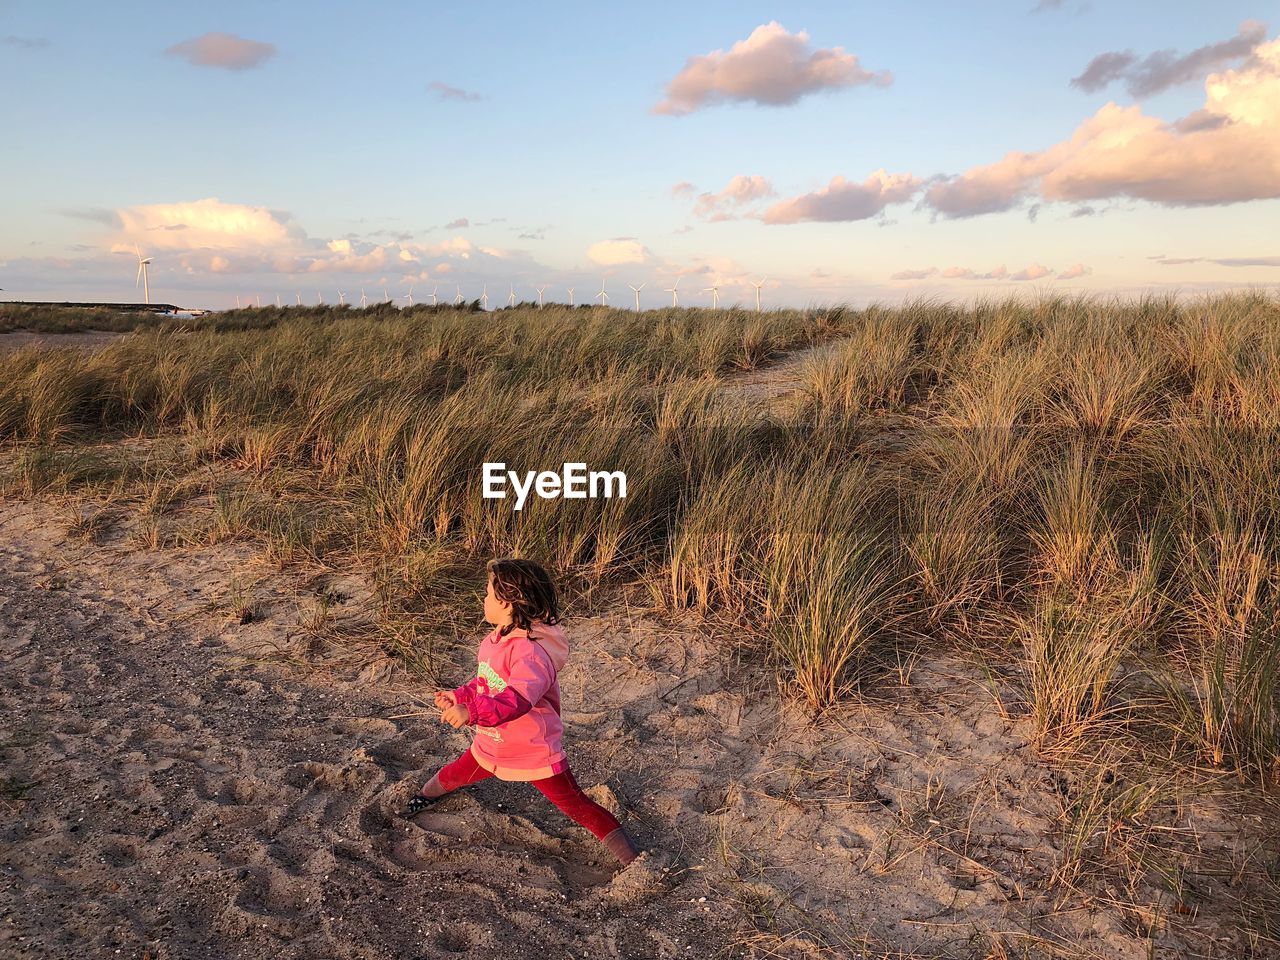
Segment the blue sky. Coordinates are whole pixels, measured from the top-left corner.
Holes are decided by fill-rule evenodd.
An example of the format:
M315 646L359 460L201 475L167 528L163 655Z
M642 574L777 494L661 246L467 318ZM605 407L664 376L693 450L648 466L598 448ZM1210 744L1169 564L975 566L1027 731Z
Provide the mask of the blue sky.
M0 283L9 299L134 299L135 266L126 250L137 241L151 257L153 299L215 308L258 295L335 299L337 289L440 291L505 300L511 282L525 300L543 283L557 300L572 283L580 303L606 279L614 304L633 302L624 284L645 282L644 304L657 306L677 275L690 304L713 282L730 302L754 297L746 281L768 274L765 299L773 305L997 294L1034 288L1073 291L1194 290L1280 282L1280 251L1270 229L1280 216L1280 120L1280 61L1247 52L1207 59L1196 75L1136 98L1121 79L1088 93L1069 82L1102 52L1181 55L1234 38L1247 20L1263 22L1261 50L1280 36L1280 17L1265 3L1034 2L980 4L718 3L437 5L431 4L227 3L197 8L176 4L0 3L0 127L5 133ZM777 48L855 57L857 70L892 72L892 83L817 84L778 106L732 91L678 116L651 113L691 58L730 50L776 20ZM968 174L1015 151L1038 155L1062 143L1108 104L1137 112L1116 118L1085 150L1045 156L1031 175L1002 168L992 176L1018 195L994 210L955 209ZM878 171L905 179L906 196L865 215L815 221L772 208L822 190L837 176L860 185ZM1224 78L1228 107L1252 97L1227 130L1129 137L1141 117L1166 126L1205 107L1207 76ZM239 70L165 52L212 32L273 48L257 65ZM721 220L698 214L697 197L723 191L735 177L760 177L760 195L715 206ZM468 92L474 99L442 98L431 82ZM216 226L242 214L251 222L239 233ZM822 196L787 209L830 210ZM952 179L952 205L930 185ZM1189 157L1165 171L1159 156Z

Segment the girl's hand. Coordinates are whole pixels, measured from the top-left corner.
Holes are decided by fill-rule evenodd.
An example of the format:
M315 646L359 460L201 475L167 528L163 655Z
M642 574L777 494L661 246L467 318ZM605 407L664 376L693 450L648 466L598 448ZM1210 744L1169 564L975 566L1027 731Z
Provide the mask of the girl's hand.
M469 719L469 712L468 707L464 704L455 704L444 710L441 715L441 720L456 729L468 723Z
M442 711L457 705L456 697L452 691L436 691L434 695L434 699L436 707Z

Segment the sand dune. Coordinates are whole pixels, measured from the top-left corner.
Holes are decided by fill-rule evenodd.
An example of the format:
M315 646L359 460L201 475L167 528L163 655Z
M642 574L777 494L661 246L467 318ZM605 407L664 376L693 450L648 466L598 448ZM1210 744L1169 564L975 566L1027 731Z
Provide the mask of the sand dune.
M46 503L6 503L0 510L0 722L5 793L0 850L0 954L7 957L312 958L525 957L850 956L862 945L929 956L970 956L988 934L1034 955L1145 957L1147 924L1169 924L1164 942L1192 951L1215 941L1229 956L1235 935L1213 918L1237 896L1206 878L1195 915L1171 919L1046 891L1068 782L1030 753L1025 722L1002 715L999 697L973 668L953 658L919 664L905 684L887 681L878 699L812 727L777 700L769 673L731 656L728 636L624 609L568 621L575 648L563 680L569 746L578 778L605 803L625 810L633 832L654 853L616 878L591 838L525 786L491 781L452 796L408 823L393 814L433 768L466 746L467 736L425 718L403 717L428 690L393 666L287 665L307 657L298 599L316 588L315 573L282 575L258 564L248 545L145 551L127 547L127 516L95 542L69 536L66 512ZM1204 792L1182 810L1205 854L1245 847L1254 825ZM345 599L336 616L360 617L368 587L354 574L320 578ZM260 614L248 625L231 616L225 595L233 576L250 581ZM1168 905L1154 886L1137 898Z

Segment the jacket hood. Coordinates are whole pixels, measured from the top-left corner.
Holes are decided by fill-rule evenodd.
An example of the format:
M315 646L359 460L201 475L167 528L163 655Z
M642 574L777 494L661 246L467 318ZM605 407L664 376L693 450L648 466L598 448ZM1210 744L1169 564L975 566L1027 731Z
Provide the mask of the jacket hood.
M512 630L509 636L530 636L547 651L557 672L561 670L567 661L569 653L569 643L567 635L560 624L551 625L535 619L531 630L526 631L518 627Z

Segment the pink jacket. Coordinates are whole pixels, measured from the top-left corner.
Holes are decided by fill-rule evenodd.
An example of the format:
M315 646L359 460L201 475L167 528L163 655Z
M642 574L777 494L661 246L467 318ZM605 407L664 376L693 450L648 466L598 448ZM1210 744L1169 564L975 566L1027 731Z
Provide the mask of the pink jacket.
M562 627L534 621L531 632L516 627L505 637L500 637L496 627L483 639L478 652L477 677L453 691L458 703L466 705L475 736L471 750L478 763L501 779L525 781L543 779L561 772L569 766L561 746L563 729L560 714L560 691L556 677L568 658L569 644Z

